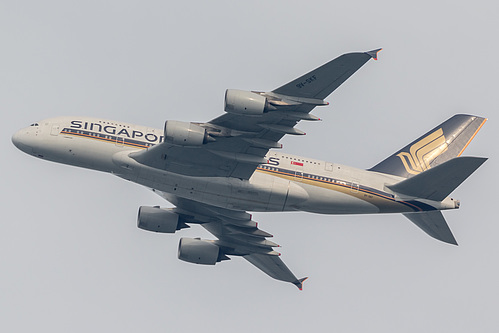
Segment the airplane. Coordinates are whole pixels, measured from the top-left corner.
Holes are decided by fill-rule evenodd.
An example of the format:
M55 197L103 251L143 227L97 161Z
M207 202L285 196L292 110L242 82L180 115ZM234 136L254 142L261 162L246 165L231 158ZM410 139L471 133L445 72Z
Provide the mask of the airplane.
M45 160L106 172L149 188L175 206L171 208L141 206L138 211L137 226L143 230L162 233L172 233L199 223L217 239L181 238L178 247L178 258L189 263L212 265L235 256L242 257L272 278L293 284L302 290L304 278L298 279L284 263L275 249L279 245L268 239L274 236L259 228L249 211L264 212L302 211L323 214L356 214L401 213L431 237L449 244L458 245L441 211L460 208L460 202L448 196L488 158L460 156L487 119L479 116L460 114L455 115L374 166L367 170L281 152L279 140L285 135L305 135L294 126L300 121L316 121L321 119L309 113L317 106L329 105L324 99L371 59L377 60L379 50L347 53L270 92L226 89L224 114L208 122L187 122L167 120L161 129L96 118L70 116L47 119L20 130L12 136L12 143L23 152Z

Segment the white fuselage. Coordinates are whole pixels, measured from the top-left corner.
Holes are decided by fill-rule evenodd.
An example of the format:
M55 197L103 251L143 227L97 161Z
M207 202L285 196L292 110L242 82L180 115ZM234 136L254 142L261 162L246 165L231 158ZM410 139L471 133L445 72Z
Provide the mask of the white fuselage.
M338 164L272 151L267 154L268 163L259 165L249 180L224 177L194 177L177 174L143 165L128 156L133 151L146 149L163 141L163 130L106 120L82 117L59 117L45 120L17 132L12 139L18 148L29 154L52 161L111 173L134 182L165 193L223 208L250 211L304 211L327 214L352 214L410 212L437 209L451 209L456 207L449 198L441 202L398 197L384 186L399 182L403 178L354 168Z

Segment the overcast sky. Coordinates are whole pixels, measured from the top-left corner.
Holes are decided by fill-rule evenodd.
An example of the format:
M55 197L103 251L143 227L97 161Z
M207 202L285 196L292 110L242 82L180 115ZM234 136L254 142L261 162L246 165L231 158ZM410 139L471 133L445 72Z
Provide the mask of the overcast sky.
M321 330L343 332L491 332L499 328L499 255L496 189L498 185L499 116L497 106L499 67L497 1L294 1L16 1L0 1L0 90L2 169L0 241L0 332L172 332L176 331L229 332L311 332ZM15 131L41 119L64 115L84 115L118 120L161 128L165 120L208 121L223 113L224 89L271 90L342 54L354 51L367 51L383 46L378 62L370 61L327 99L331 105L313 111L325 121L298 124L308 135L283 139L284 151L367 169L454 114L469 113L490 118L464 154L491 158L452 195L462 202L461 210L443 213L461 246L447 245L430 238L401 215L355 216L329 216L298 213L254 213L261 228L275 235L273 240L282 245L282 259L298 277L310 276L301 293L292 285L274 280L240 258L209 267L189 264L176 259L179 237L212 237L199 226L171 235L152 234L136 228L137 208L142 205L169 205L147 189L106 174L38 160L14 148L10 138Z

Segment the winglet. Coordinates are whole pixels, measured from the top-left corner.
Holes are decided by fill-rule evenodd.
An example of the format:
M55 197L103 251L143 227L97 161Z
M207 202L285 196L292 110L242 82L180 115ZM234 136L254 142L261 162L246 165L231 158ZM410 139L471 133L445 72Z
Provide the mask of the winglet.
M307 277L303 278L302 278L292 283L294 284L298 287L300 291L303 289L303 282L309 278Z
M383 48L380 48L378 49L366 52L365 53L370 56L375 60L379 59L377 58L378 54L382 49Z

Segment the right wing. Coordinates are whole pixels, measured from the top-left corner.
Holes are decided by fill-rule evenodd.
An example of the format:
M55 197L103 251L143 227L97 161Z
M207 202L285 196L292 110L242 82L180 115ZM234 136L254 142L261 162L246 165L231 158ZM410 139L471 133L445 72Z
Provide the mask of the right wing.
M192 223L201 224L205 229L218 238L214 243L221 249L220 257L224 260L229 259L226 255L233 255L242 257L271 277L278 280L292 283L302 290L303 282L306 278L298 279L288 268L279 257L281 255L272 248L280 246L266 238L274 237L272 235L258 228L258 224L252 220L251 215L243 211L230 210L209 205L178 197L164 192L155 191L176 206L175 212L180 215L185 223Z
M130 154L137 162L153 167L175 173L191 176L220 177L231 177L245 179L249 179L258 165L267 162L264 158L269 149L283 147L278 142L285 134L298 135L306 134L293 127L301 120L318 120L320 119L308 113L318 105L328 105L322 100L337 88L371 58L376 58L378 50L367 52L358 52L345 54L270 92L263 93L251 92L244 92L257 99L264 100L266 111L258 115L252 115L236 113L227 113L207 123L191 123L195 129L200 127L206 131L206 141L203 145L189 147L170 143L166 141L148 149Z

